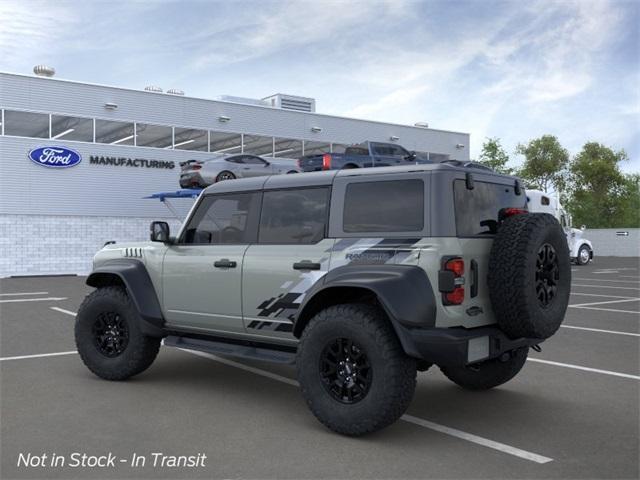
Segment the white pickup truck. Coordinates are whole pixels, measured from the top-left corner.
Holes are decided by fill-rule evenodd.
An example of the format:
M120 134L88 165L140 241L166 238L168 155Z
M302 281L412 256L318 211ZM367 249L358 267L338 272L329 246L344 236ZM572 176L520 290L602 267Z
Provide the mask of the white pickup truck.
M527 194L528 208L530 212L551 214L558 219L566 234L570 255L577 265L583 265L587 264L593 259L594 253L592 243L583 237L586 228L584 225L579 229L572 227L572 218L564 209L557 198L540 190L532 190L526 189Z

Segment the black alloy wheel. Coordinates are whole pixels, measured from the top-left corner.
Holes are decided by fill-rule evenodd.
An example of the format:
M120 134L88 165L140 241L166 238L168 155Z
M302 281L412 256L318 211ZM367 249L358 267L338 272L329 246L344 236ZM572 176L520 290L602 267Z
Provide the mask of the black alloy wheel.
M98 315L93 325L92 330L94 343L99 352L106 357L111 358L121 355L125 350L129 341L129 330L126 322L119 313L111 312L103 312Z
M536 293L540 306L546 308L550 306L556 297L559 278L560 278L559 271L558 257L553 246L545 242L538 250L536 264Z
M371 385L372 371L368 357L361 347L348 338L337 338L326 345L320 357L320 374L323 386L335 400L345 404L353 404L362 400L367 394Z

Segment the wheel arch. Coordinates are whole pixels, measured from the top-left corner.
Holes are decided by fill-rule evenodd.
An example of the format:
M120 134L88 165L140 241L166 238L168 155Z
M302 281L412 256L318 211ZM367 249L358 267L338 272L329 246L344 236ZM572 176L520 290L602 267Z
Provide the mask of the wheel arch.
M346 303L365 303L379 306L386 314L407 354L413 355L415 350L406 332L408 327L435 327L436 311L435 295L425 271L416 266L400 265L347 265L333 270L320 280L307 292L294 320L293 335L299 338L312 317L321 310L330 306Z
M124 288L132 299L141 319L140 328L145 335L156 337L164 337L164 319L158 298L146 268L142 262L132 259L119 259L106 262L93 270L87 278L86 284L95 288L111 286L118 286Z

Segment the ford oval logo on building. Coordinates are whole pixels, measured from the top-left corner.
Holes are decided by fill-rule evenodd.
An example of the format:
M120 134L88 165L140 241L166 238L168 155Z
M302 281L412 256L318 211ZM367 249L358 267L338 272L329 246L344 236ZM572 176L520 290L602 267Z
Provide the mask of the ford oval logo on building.
M28 154L29 159L35 163L42 166L54 168L67 168L72 167L80 163L82 159L81 155L75 151L64 147L52 146L40 147L31 150Z

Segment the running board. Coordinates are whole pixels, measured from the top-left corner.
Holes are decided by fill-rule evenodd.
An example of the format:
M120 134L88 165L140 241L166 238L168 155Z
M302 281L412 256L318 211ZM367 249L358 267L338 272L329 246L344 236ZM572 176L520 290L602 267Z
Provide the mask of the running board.
M164 340L164 345L174 347L205 352L213 354L231 356L254 360L264 361L283 364L291 364L295 363L295 352L275 350L248 345L228 343L217 341L169 335Z

